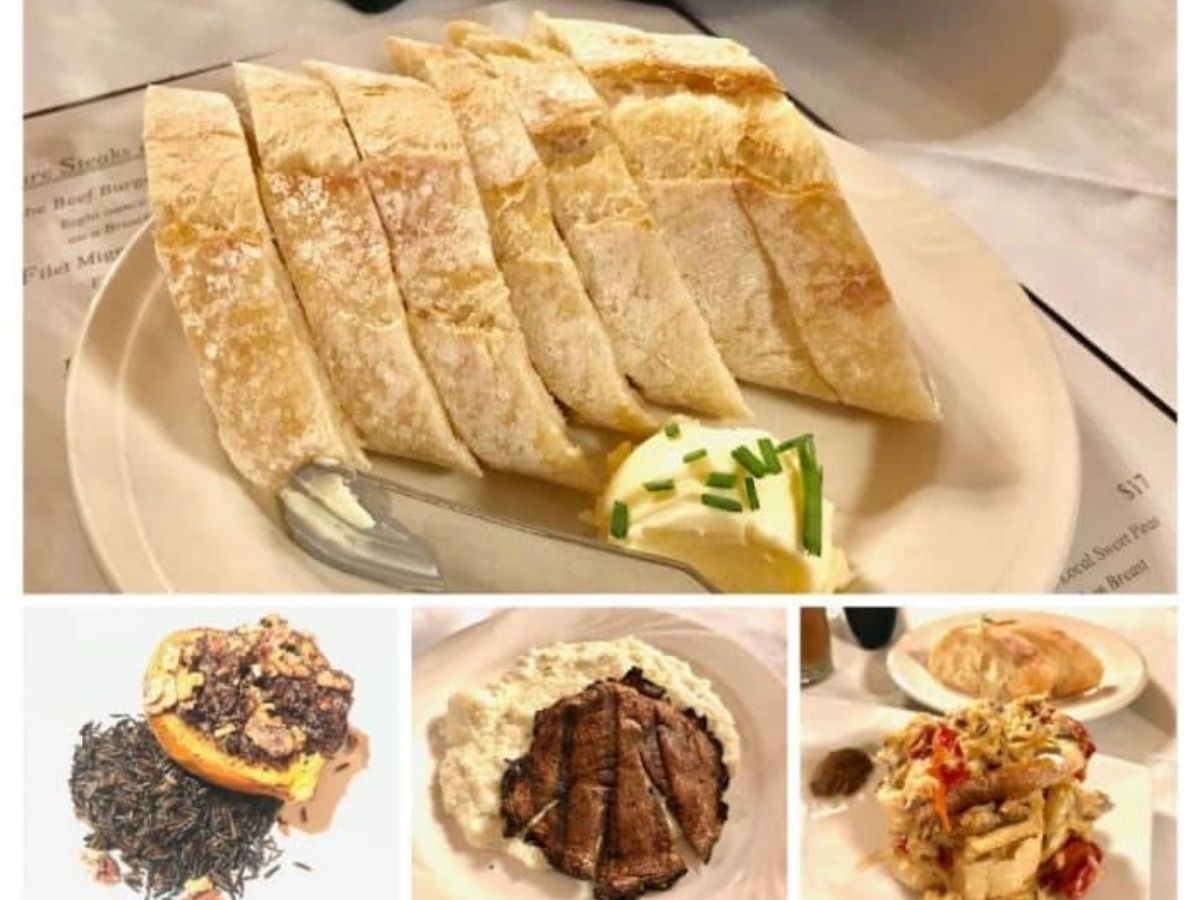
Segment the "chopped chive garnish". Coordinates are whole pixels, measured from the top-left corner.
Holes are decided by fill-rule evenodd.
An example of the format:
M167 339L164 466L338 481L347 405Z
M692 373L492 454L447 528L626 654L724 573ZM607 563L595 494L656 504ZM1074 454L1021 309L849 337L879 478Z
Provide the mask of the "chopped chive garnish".
M797 436L785 441L777 446L777 453L781 454L799 446L802 441L806 438L811 438L811 434L807 435Z
M743 508L741 503L734 499L713 494L703 493L700 498L702 504L710 507L732 512L741 512Z
M725 488L733 488L736 484L736 478L733 474L714 472L709 474L705 484L710 487Z
M748 447L742 445L732 451L732 455L735 460L752 475L757 478L762 478L768 473L763 464L753 453Z
M629 516L629 511L627 505L623 502L619 501L615 501L613 506L610 523L610 532L613 537L620 539L625 538L628 532Z
M752 477L745 477L745 484L749 508L753 511L760 509L760 504L755 479Z
M700 449L694 450L684 455L682 460L686 463L690 463L705 457L707 454L707 449L701 447Z
M672 490L675 485L674 479L661 479L643 482L644 489L650 492L659 492Z
M815 556L820 556L822 552L822 509L823 469L818 464L813 435L805 435L798 441L804 496L802 519L802 542L806 551Z
M760 454L765 467L769 473L777 474L782 472L782 467L776 453L773 441L769 438L761 438L758 442Z
M664 431L665 434L668 438L673 439L677 438L680 434L680 428L677 422L670 422L665 426Z

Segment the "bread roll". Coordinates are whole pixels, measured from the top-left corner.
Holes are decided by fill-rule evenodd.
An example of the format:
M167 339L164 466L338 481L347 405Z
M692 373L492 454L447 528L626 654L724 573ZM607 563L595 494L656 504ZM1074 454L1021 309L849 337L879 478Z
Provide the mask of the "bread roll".
M655 422L637 398L618 366L612 345L566 247L555 228L543 166L503 85L477 57L462 49L391 37L387 45L397 71L429 83L446 101L454 113L468 151L489 223L496 257L511 292L511 301L526 337L533 363L552 393L583 422L642 435L655 429Z
M275 247L259 198L250 156L234 104L223 94L155 86L145 92L144 137L150 201L155 219L155 249L198 369L202 388L217 424L219 441L237 470L252 484L274 492L283 486L296 468L314 459L328 456L354 467L368 466L311 346L307 325Z
M1034 626L1023 626L1018 622L1013 631L1037 646L1044 656L1054 661L1057 668L1057 678L1050 696L1058 698L1074 696L1092 690L1102 682L1104 671L1103 664L1098 657L1079 641L1060 629Z
M686 285L610 130L606 107L583 74L567 57L548 49L496 36L472 24L451 24L450 39L484 59L506 87L549 174L550 195L555 219L612 340L621 368L649 399L719 417L746 418L750 413L713 340L711 331Z
M378 452L415 458L480 475L479 466L453 431L434 386L413 347L403 301L393 274L387 239L368 188L360 172L358 154L335 97L326 85L306 76L239 62L234 67L239 92L245 105L258 158L261 197L311 327L316 347L342 406L362 434L367 447Z
M448 107L429 86L416 80L310 61L305 68L333 88L364 162L363 169L390 241L394 268L408 303L414 341L437 386L453 424L473 452L491 466L590 491L598 487L595 473L568 433L560 411L535 372L504 281L494 259L486 219L458 128Z
M1103 676L1103 666L1099 659L1078 641L1061 630L1014 621L993 622L983 619L976 623L952 628L938 638L929 654L928 668L937 679L952 688L970 696L1005 701L1020 697L1042 694L1055 698L1074 696L1097 687Z

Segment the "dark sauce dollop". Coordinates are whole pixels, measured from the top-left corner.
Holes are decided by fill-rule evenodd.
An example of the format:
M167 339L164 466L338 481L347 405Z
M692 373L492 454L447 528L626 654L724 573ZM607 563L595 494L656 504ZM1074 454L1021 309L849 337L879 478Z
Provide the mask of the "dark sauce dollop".
M810 788L815 797L826 798L838 796L850 796L858 792L865 783L873 769L874 765L868 754L856 748L842 748L831 752L817 765L810 782Z

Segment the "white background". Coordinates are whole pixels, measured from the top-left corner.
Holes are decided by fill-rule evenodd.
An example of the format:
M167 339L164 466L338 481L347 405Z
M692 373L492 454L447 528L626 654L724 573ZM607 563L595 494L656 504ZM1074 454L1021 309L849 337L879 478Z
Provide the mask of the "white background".
M88 721L105 721L110 714L140 712L142 672L159 641L173 631L200 626L229 628L278 611L300 630L313 632L332 665L356 679L350 723L369 737L370 758L367 767L351 781L327 832L311 835L292 829L287 838L276 832L277 843L284 851L279 871L269 880L252 884L249 894L262 900L326 900L343 890L349 872L373 886L379 898L399 896L396 850L398 843L400 745L398 738L399 676L397 647L402 646L397 613L388 609L243 607L197 608L185 603L163 603L142 607L91 605L58 606L41 603L26 614L26 762L24 782L32 800L25 809L27 896L47 900L116 900L111 889L92 883L78 856L87 827L75 819L67 783L79 728ZM313 867L310 873L291 865L295 860Z

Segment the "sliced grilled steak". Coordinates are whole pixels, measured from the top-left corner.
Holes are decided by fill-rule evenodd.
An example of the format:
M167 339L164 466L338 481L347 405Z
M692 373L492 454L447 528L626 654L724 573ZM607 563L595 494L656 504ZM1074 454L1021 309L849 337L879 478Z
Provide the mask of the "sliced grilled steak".
M666 792L666 778L659 746L657 731L659 719L659 708L667 704L661 702L661 688L644 679L640 670L635 668L630 670L619 683L634 690L623 692L623 714L637 722L642 732L638 750L641 760L655 788L661 793ZM660 691L657 696L645 687Z
M660 710L657 731L658 743L666 784L665 794L669 808L679 824L687 841L705 862L709 861L728 814L728 807L722 798L729 781L729 775L723 761L723 748L708 729L706 720L690 710L682 712L670 706Z
M687 842L708 862L728 812L722 797L729 781L720 742L711 734L703 717L672 706L662 689L633 668L621 679L598 682L536 714L529 753L509 765L500 788L506 836L523 834L525 840L539 847L552 866L574 877L592 880L597 900L624 900L669 887L688 870L674 843L664 803L677 820Z
M615 726L617 718L617 704L615 694L601 685L590 688L583 695L586 699L574 727L569 756L566 793L558 807L563 821L563 854L559 869L577 878L590 879L594 877L604 831L606 812L610 804L610 794L616 780L617 746Z
M665 890L687 872L687 866L675 848L665 811L654 792L639 753L644 731L634 719L621 714L618 727L618 761L613 802L609 805L603 850L594 885L594 894L597 900L624 900L641 896L648 890ZM631 699L622 693L618 709Z
M513 837L523 832L537 815L558 797L566 774L560 770L562 762L564 739L564 713L579 704L578 698L567 698L536 714L530 751L524 756L509 763L502 780L501 793L505 837Z
M721 799L730 779L723 761L723 748L708 728L706 720L690 710L683 711L663 700L665 690L646 679L640 669L633 668L619 682L637 691L640 699L628 706L645 731L642 753L643 762L654 784L664 796L687 841L704 861L708 862L728 814L728 807Z

